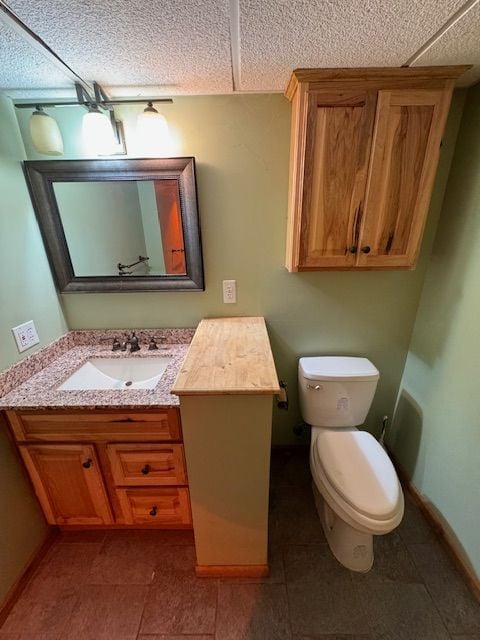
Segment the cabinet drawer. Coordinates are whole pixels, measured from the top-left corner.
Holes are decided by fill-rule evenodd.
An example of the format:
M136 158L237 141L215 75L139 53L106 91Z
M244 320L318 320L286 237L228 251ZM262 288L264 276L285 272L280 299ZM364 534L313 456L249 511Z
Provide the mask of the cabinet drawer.
M190 507L189 492L187 488L171 488L117 488L117 494L123 511L126 524L145 524L164 527L179 528L191 526L192 521Z
M181 432L179 410L175 408L152 411L96 411L86 410L75 412L59 411L17 412L11 411L7 412L9 421L17 441L35 440L40 441L73 441L77 442L110 441L118 440L135 442L141 440L158 441L181 440Z
M151 485L185 485L187 482L184 457L183 445L179 444L152 445L144 444L113 444L106 446L112 470L113 477L116 485L146 486Z

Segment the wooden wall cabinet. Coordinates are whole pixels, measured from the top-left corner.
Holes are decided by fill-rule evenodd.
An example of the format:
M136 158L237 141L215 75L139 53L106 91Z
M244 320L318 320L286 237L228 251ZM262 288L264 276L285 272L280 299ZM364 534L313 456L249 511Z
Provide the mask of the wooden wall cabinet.
M440 146L456 78L469 67L297 70L293 74L285 95L292 101L289 209L286 264L288 271L303 271L325 269L410 269L415 267L429 206L439 156Z
M189 493L179 409L174 408L149 410L19 411L6 411L8 422L48 523L65 527L125 527L191 528L192 524Z

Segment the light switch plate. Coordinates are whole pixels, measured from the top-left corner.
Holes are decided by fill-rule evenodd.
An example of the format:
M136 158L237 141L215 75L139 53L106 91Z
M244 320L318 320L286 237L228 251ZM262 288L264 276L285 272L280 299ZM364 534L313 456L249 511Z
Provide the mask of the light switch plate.
M39 343L39 338L33 321L28 321L11 329L12 330L17 346L19 352L22 352Z
M230 303L236 303L236 280L223 280L223 302L227 304Z

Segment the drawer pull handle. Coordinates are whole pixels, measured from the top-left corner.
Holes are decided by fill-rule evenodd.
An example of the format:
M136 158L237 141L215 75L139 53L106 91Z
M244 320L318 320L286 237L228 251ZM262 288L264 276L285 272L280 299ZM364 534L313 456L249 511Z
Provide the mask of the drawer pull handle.
M83 462L82 465L85 469L89 469L92 465L92 459L90 458Z
M157 515L157 511L158 509L156 505L154 505L150 511L151 512L149 512L152 517L155 517Z
M112 420L112 422L117 423L130 423L135 422L135 420L129 417L130 418Z
M145 466L141 469L141 473L144 475L148 475L150 473L151 469L150 465L149 464L145 464Z
M371 249L369 245L362 247L361 251L365 254L366 254L370 253Z

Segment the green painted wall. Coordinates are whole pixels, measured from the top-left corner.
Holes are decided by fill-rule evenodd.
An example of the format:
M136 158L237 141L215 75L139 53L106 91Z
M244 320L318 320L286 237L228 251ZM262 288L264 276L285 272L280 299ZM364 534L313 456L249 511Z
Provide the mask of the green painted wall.
M53 185L75 273L77 276L118 275L117 263L130 264L136 261L139 255L146 255L146 248L139 197L136 181L124 181L115 183L92 182L88 183L62 182Z
M17 351L10 328L32 318L35 322L43 345L63 334L66 328L62 310L57 298L20 163L26 156L11 101L0 94L0 253L2 265L2 274L0 280L0 371L22 357ZM2 515L0 523L0 601L16 579L33 552L45 537L47 528L16 456L6 434L6 427L0 420L0 511ZM26 351L24 355L30 354L36 348Z
M282 95L177 97L172 104L159 107L168 120L172 135L172 145L177 155L194 155L197 161L198 187L206 281L206 292L130 294L68 294L62 299L70 328L193 326L203 317L227 315L265 315L268 324L279 376L288 382L291 399L291 411L274 413L274 442L283 444L294 440L291 427L300 421L297 399L297 361L299 356L319 354L355 354L369 356L381 371L381 379L367 426L378 432L381 416L392 413L404 365L432 238L442 199L462 107L462 94L456 95L446 136L421 260L417 269L411 272L322 272L289 274L284 267L287 206L290 105ZM65 135L66 157L82 157L83 152L78 140L82 109L56 109L55 114ZM129 152L142 156L135 136L136 117L143 107L131 106L116 109L117 116L124 122ZM233 305L222 304L222 279L237 279L238 303ZM17 111L29 157L39 157L31 150L27 129L28 111Z
M390 445L416 485L446 523L460 548L480 575L480 538L479 533L480 511L479 491L480 483L480 436L479 407L480 341L478 335L480 308L480 84L469 90L436 238L422 294L401 386L396 415L390 439Z

